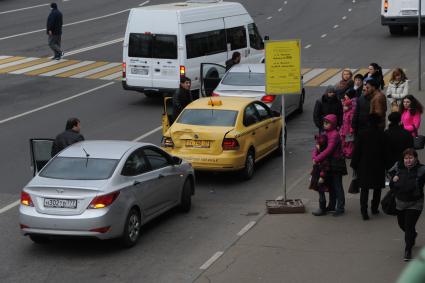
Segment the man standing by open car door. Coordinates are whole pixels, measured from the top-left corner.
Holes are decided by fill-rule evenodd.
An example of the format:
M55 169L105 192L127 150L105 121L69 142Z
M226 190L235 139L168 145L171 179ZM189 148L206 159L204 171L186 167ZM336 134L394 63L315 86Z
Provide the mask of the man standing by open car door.
M178 90L174 93L173 98L173 123L185 107L193 101L193 98L190 91L191 85L191 81L189 78L185 77L181 77L180 82L180 86Z

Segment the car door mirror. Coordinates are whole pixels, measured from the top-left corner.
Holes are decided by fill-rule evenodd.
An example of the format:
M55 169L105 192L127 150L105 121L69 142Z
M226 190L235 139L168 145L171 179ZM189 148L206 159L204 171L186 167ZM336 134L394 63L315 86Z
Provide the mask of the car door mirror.
M270 40L270 38L267 34L266 36L265 34L264 39L266 41Z
M173 156L172 158L173 162L173 165L180 165L182 163L182 159L176 156Z
M282 115L277 111L272 111L273 118L274 117L279 117Z

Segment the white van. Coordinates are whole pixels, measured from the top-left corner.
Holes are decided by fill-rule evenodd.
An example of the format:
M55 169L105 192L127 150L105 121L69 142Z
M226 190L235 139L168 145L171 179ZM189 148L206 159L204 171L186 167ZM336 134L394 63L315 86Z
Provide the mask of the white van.
M382 0L381 11L381 24L389 27L389 30L392 35L398 35L402 34L405 26L418 26L418 8L419 4L418 0ZM423 15L425 11L425 0L421 0L421 15ZM425 21L422 17L422 25Z
M258 63L264 55L264 43L253 20L244 7L239 3L215 1L211 0L202 2L198 0L178 3L155 5L131 9L128 20L123 47L123 73L122 84L124 89L140 91L149 96L165 93L173 93L179 86L180 77L184 75L192 79L192 90L197 92L200 88L200 64L206 62L223 64L237 51L241 53L241 62L253 62Z

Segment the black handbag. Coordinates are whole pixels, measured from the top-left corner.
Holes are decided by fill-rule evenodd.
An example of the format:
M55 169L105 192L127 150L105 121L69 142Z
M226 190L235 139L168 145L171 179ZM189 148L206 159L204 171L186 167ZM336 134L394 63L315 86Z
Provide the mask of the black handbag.
M336 159L331 157L330 160L330 171L335 174L345 175L349 174L348 173L346 165L345 158L341 157Z
M389 215L397 215L396 202L395 198L395 194L394 190L390 189L381 201L381 205L383 212Z
M413 143L414 145L414 149L418 150L420 149L424 149L425 145L425 136L421 135L417 135L414 139Z
M360 191L359 182L358 178L353 178L350 184L348 191L348 193L354 194L358 194Z

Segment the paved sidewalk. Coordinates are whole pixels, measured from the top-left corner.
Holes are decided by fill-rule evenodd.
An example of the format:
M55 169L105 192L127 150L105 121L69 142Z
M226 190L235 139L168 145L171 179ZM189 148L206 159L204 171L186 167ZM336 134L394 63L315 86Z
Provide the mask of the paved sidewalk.
M316 193L307 190L308 180L303 180L289 197L300 197L306 199L307 213L290 215L266 215L247 233L242 237L231 247L208 269L195 282L309 282L356 282L374 283L385 282L395 282L399 274L406 264L402 261L404 245L403 234L399 229L395 217L388 216L382 213L368 221L362 221L359 210L359 196L346 194L346 215L339 217L328 216L316 217L311 215L311 210L318 206ZM425 227L421 218L418 223L419 235L414 255L418 253L419 249L425 242L424 235ZM346 184L349 178L345 178Z

